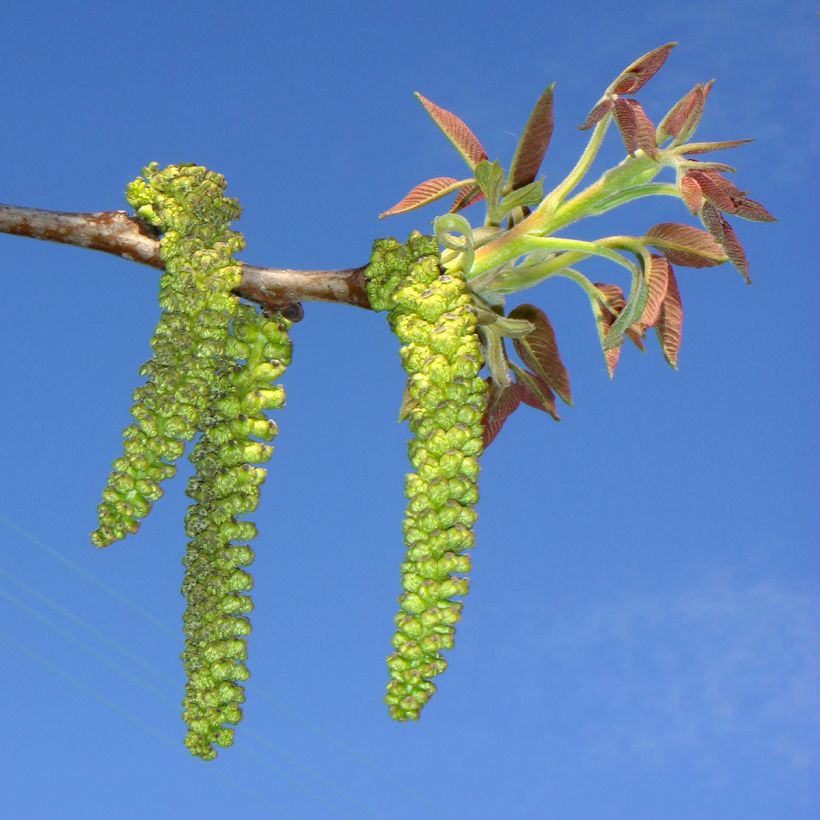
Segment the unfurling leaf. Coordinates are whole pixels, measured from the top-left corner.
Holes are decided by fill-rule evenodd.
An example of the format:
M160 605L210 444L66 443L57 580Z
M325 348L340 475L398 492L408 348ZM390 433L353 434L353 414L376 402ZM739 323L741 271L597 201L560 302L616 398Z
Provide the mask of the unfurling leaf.
M659 223L651 228L642 239L644 243L657 249L672 263L694 268L700 268L718 265L726 261L727 257L722 248L707 232L692 226L674 223Z
M415 210L441 198L465 185L464 180L460 181L449 177L438 177L426 181L416 186L401 200L389 209L379 214L380 219L385 217Z
M490 208L495 207L502 194L504 182L504 174L503 170L497 161L490 162L487 160L483 160L476 164L474 171L476 181L484 195Z
M487 379L488 386L487 405L483 420L483 446L485 450L495 438L506 420L520 405L520 397L517 385L511 383L501 388L491 379Z
M701 118L705 100L714 81L710 81L704 86L699 83L672 108L662 120L657 131L658 143L663 141L671 135L677 143L685 142L696 130Z
M590 112L582 125L577 127L582 131L591 128L595 125L609 113L614 106L614 102L608 98L602 98L593 108Z
M680 295L676 279L670 267L668 274L667 291L660 310L655 326L656 332L666 360L673 368L677 369L677 360L681 339L683 313Z
M465 123L455 115L433 103L417 92L415 94L429 115L460 154L472 170L479 161L487 159L487 154L480 142Z
M607 89L607 95L612 94L622 95L635 93L652 78L663 65L670 51L678 43L670 42L643 55L626 68Z
M621 345L620 341L616 346L608 348L604 346L614 324L626 305L626 301L622 289L618 286L613 284L595 283L595 287L602 293L607 301L608 308L603 306L598 300L592 300L592 307L607 368L610 378L612 378L620 355ZM644 349L640 334L632 327L626 327L625 334L640 350Z
M567 371L561 359L553 329L545 313L535 306L526 304L517 307L509 313L509 318L530 321L534 326L534 330L522 338L512 340L516 351L524 363L547 383L562 399L566 403L571 405L570 383Z
M546 88L537 101L528 119L516 149L510 168L506 189L508 193L527 185L535 180L550 141L553 129L553 94L554 82Z
M611 379L614 375L614 371L620 356L621 345L608 349L604 348L604 342L612 325L615 321L617 312L621 310L626 303L622 290L618 286L601 283L595 283L595 287L603 293L614 312L608 310L596 300L592 302L593 311L608 373Z
M724 250L728 258L744 278L747 284L751 284L748 262L744 251L731 226L722 216L716 207L710 202L706 202L702 205L700 213L703 223L709 232L718 242Z
M521 402L536 409L546 412L556 421L560 420L556 410L555 396L545 380L536 374L530 372L511 363L511 367L516 376L516 381L515 385L518 389L519 398Z
M648 290L645 275L642 270L640 275L634 279L632 289L626 302L610 328L609 332L603 342L604 349L609 349L620 345L624 334L638 321L643 312L648 296ZM639 336L640 331L634 330Z
M648 294L642 314L636 324L641 332L653 326L657 320L668 286L668 276L671 271L671 267L668 261L662 256L651 254L650 259L650 264L645 272Z

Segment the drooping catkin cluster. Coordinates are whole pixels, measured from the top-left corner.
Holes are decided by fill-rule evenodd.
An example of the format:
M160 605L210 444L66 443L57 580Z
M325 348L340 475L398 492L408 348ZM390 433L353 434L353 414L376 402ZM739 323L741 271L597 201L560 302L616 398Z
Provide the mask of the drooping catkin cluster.
M230 323L236 311L237 300L230 292L241 280L241 267L231 256L245 245L241 235L227 227L241 212L236 200L224 197L225 180L221 175L195 165L173 165L161 170L151 163L126 189L126 198L138 216L161 230L160 253L167 268L160 281L161 316L151 341L152 357L139 371L148 380L134 392L131 413L135 423L124 429L123 455L115 460L98 509L99 523L90 540L100 548L135 531L161 493L160 482L175 475L174 462L184 453L184 446L202 426L202 417L225 353Z
M267 317L231 293L241 280L241 266L231 257L245 245L241 235L228 227L241 214L237 201L223 196L225 178L204 168L190 165L170 166L160 171L153 163L127 189L126 196L138 216L161 231L160 252L167 268L160 281L161 316L151 341L152 357L139 371L148 381L134 392L133 424L124 431L124 454L115 461L99 508L99 527L92 535L93 544L102 547L135 531L161 493L159 482L175 474L174 462L183 454L185 442L202 433L190 456L196 470L186 492L194 501L186 516L187 544L183 590L188 605L184 617L185 649L182 656L187 677L182 715L189 730L184 741L193 754L210 761L217 755L213 745L230 746L245 694L240 683L248 678L245 637L250 633L251 577L243 568L254 560L248 541L257 534L254 524L237 518L256 509L266 470L252 465L268 461L273 448L263 442L275 437L277 425L265 418L264 410L284 405L284 389L271 383L281 376L290 361L289 321L278 313Z
M183 659L187 677L182 715L189 730L184 742L193 754L209 760L217 756L213 745L229 746L235 731L228 725L240 722L244 690L240 683L248 678L245 639L252 629L246 615L253 607L247 592L252 588L252 577L242 568L253 562L253 550L245 543L257 533L251 522L237 520L237 516L256 510L265 469L251 466L269 460L273 448L255 439L271 440L276 434L276 424L265 417L264 410L284 405L284 389L270 384L283 373L292 355L287 333L290 323L278 314L268 318L247 305L239 305L226 354L245 363L224 371L215 387L213 403L205 417L205 428L190 457L198 472L190 481L186 493L195 500L186 517L186 532L190 539L184 560L186 571L182 589L188 603L183 622L186 641Z
M482 360L469 293L460 274L441 273L436 239L412 233L406 246L390 239L376 241L365 276L372 308L388 311L391 326L401 342L401 363L408 376L405 410L413 437L407 448L414 471L406 476L405 490L408 501L403 529L407 552L401 568L402 588L392 644L395 650L387 660L390 678L385 699L392 717L400 721L415 720L436 689L432 679L447 667L441 650L452 649L456 623L461 617L462 603L452 599L466 594L469 582L461 575L470 569L468 550L474 543L472 528L476 517L478 462L482 447L482 417L486 403L486 383L478 376Z

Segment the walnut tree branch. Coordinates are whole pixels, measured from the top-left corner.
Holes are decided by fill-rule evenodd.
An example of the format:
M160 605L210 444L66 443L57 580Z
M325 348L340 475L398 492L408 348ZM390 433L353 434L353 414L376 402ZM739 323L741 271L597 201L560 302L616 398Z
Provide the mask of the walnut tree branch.
M159 242L151 229L122 211L83 213L60 212L0 204L0 232L98 250L162 270L165 264L159 255ZM242 297L272 309L281 309L302 301L321 301L342 303L369 309L370 305L364 286L363 267L338 270L302 270L267 268L242 263L242 281L236 291Z

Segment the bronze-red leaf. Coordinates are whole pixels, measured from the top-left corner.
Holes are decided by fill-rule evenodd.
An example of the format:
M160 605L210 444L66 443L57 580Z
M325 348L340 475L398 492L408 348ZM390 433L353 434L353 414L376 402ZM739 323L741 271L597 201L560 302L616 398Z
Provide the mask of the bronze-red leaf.
M420 208L458 189L459 181L454 178L446 177L438 177L426 181L416 186L401 200L389 209L379 215L380 219L389 216L407 212Z
M534 408L548 413L554 420L559 421L561 417L557 414L555 397L552 391L544 379L538 375L510 363L512 368L516 375L516 387L518 388L520 401Z
M662 141L670 136L677 138L691 120L699 121L702 112L704 100L703 86L699 83L671 108L661 121L658 127L658 136Z
M592 305L600 340L602 345L617 317L626 305L626 301L622 289L618 286L613 284L595 283L595 287L603 294L606 299L610 309L606 308L596 300ZM616 345L618 346L602 350L610 379L614 376L614 371L620 356L622 344ZM643 346L640 335L632 326L625 331L626 336L642 350Z
M497 436L506 420L519 406L521 401L519 387L512 383L501 388L490 378L487 378L488 388L487 406L483 418L483 448L487 448Z
M693 226L675 223L659 223L651 228L643 238L646 244L656 248L672 263L697 268L716 266L726 261L727 257L722 248L709 233Z
M681 340L683 312L680 295L676 279L670 266L668 274L667 292L662 304L655 326L656 332L665 358L672 367L677 369L677 361Z
M742 199L736 200L737 210L735 215L742 218L753 221L766 222L774 222L778 220L769 212L765 208L762 204L751 199L744 197Z
M477 184L464 186L456 196L449 210L450 213L455 213L468 207L482 200L485 196Z
M614 101L614 118L625 146L627 152L630 156L634 155L638 145L637 136L637 125L634 112L627 99L619 98Z
M703 202L703 193L697 181L688 174L684 174L679 180L678 186L681 197L688 210L694 215L699 211Z
M699 83L672 108L661 122L658 131L659 141L665 140L670 135L674 137L677 143L685 142L696 131L701 119L706 98L714 82L711 80L704 85Z
M676 43L671 42L652 50L636 60L620 74L607 90L607 94L633 94L637 91L651 79L663 65L669 53Z
M728 180L716 172L693 170L687 173L688 177L696 181L706 199L722 211L729 213L736 213L738 209L734 198L742 196L742 192Z
M607 97L599 101L590 112L582 125L578 127L581 131L590 129L599 122L614 106L614 102Z
M724 250L728 258L736 268L740 272L747 284L751 284L748 262L743 248L736 236L731 226L722 216L716 207L711 202L704 202L700 213L703 223L709 232L718 242Z
M686 155L697 155L719 150L729 149L750 143L753 139L740 139L735 140L712 142L692 143L683 147L686 149L682 152Z
M545 313L533 305L524 304L517 307L509 313L509 318L526 320L534 324L534 330L522 338L514 338L513 343L517 353L525 364L545 381L567 404L571 404L569 377L566 369L561 359L553 329Z
M548 86L538 99L528 119L516 149L510 168L508 179L508 190L516 190L534 181L536 177L549 144L553 130L553 83Z
M466 124L458 117L427 99L416 91L416 96L432 119L448 139L459 152L470 167L474 168L477 163L488 158L487 154L480 142Z
M653 158L657 156L657 149L655 135L656 129L637 100L627 99L626 101L632 110L635 123L637 145L649 156Z
M643 333L647 329L653 326L658 318L662 303L666 295L668 284L668 275L671 268L667 259L662 256L651 254L649 267L645 272L648 291L647 299L642 313L636 324L639 330Z

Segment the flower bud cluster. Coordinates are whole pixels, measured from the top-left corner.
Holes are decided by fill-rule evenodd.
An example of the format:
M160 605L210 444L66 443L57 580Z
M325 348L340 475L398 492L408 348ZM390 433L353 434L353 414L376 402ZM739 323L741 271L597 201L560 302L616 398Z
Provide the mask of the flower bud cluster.
M170 166L160 171L154 163L143 170L144 176L127 185L126 198L138 216L161 230L160 253L167 267L160 283L161 316L151 341L152 357L139 371L148 381L134 392L131 414L135 422L124 430L123 455L115 461L98 509L99 525L90 537L95 546L103 547L136 531L153 504L162 494L159 483L175 474L174 462L183 454L185 444L202 426L202 418L223 357L230 324L238 301L230 292L241 280L241 267L231 256L244 246L242 236L227 227L241 213L237 201L223 196L225 181L221 175L193 165Z
M253 581L245 569L253 560L253 551L246 542L256 535L254 524L236 518L256 509L266 470L251 465L267 462L273 448L257 440L271 441L277 433L276 424L265 417L264 410L284 406L284 389L270 384L283 373L292 356L287 331L291 324L278 314L267 318L249 305L238 306L226 352L231 359L244 361L224 371L215 386L212 404L204 417L204 430L190 457L197 471L185 491L195 501L186 515L186 532L190 539L184 560L186 571L182 589L187 601L184 623L186 645L182 656L187 678L182 714L188 729L185 744L193 754L208 760L216 756L214 745L230 746L234 731L229 725L240 722L244 691L241 683L248 678L245 640L251 629L247 615L253 607L248 593Z
M455 625L461 617L462 603L452 599L466 595L469 585L463 574L471 568L467 551L475 543L472 528L476 518L478 462L482 447L482 418L486 403L486 383L478 375L483 363L470 296L460 273L445 274L440 270L437 244L433 238L412 234L405 247L391 239L376 241L366 275L371 305L388 308L390 324L401 342L401 363L408 376L406 412L413 437L407 449L414 472L407 474L405 488L408 501L403 529L407 552L401 568L402 588L392 645L396 651L388 657L389 680L385 701L394 720L415 720L436 689L432 679L447 667L442 651L453 647Z

